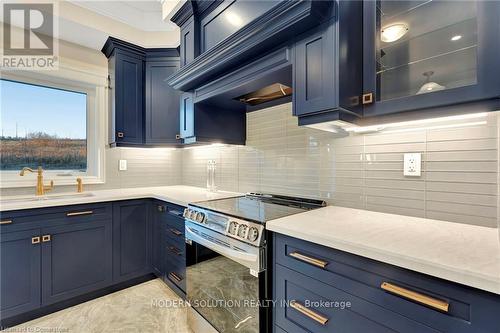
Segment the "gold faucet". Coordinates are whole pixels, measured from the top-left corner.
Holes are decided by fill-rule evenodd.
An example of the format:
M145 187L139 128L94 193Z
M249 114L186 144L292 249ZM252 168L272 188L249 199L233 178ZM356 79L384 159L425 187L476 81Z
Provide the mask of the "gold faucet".
M44 195L46 191L51 191L54 187L54 183L51 179L49 186L45 186L43 182L43 170L41 166L39 166L37 170L37 176L36 195L39 196ZM20 171L20 176L24 176L26 171L34 173L35 172L32 168L25 167Z

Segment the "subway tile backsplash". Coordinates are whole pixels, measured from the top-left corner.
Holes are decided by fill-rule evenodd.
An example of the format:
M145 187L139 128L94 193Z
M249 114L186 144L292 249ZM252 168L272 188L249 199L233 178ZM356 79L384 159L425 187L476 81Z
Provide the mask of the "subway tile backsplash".
M217 184L219 189L244 192L257 191L320 198L331 204L391 213L430 218L498 228L498 131L499 113L489 113L485 119L486 124L470 126L464 121L460 128L441 128L447 126L419 128L407 132L362 134L354 134L344 137L335 134L297 126L297 119L292 116L291 103L247 114L247 146L216 146L182 149L182 182L187 185L206 186L206 161L214 158L217 162ZM422 177L403 177L403 156L405 152L422 152Z

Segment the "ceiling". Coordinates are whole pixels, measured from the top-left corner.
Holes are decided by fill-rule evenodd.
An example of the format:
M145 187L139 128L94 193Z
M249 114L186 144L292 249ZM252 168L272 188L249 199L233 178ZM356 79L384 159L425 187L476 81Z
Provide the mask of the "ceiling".
M124 40L137 45L148 48L177 47L180 42L180 34L179 29L174 23L170 22L170 18L182 5L185 0L151 0L135 1L117 0L113 1L103 0L69 0L56 2L56 35L59 39L97 50L101 49L109 36ZM24 27L24 21L14 20L10 24L20 28ZM0 6L0 21L3 16L2 11L3 7Z
M164 21L162 11L162 2L158 0L128 1L109 1L105 0L97 1L70 0L76 5L82 7L94 12L112 19L126 24L143 31L172 31L176 30L176 25L168 20ZM165 0L171 3L175 3L180 2L177 0Z

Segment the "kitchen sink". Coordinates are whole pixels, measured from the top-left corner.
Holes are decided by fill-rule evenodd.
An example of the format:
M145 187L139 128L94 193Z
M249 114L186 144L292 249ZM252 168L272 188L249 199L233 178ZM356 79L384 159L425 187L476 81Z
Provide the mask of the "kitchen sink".
M86 193L79 193L63 194L59 194L39 196L20 196L4 198L0 198L0 203L9 204L7 203L24 202L42 201L49 200L57 200L77 198L93 197L95 194L88 192Z

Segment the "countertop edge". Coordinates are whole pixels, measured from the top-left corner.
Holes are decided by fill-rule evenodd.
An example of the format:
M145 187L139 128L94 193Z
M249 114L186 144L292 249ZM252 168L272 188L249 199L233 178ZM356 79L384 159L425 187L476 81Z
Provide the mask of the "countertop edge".
M54 199L54 201L36 201L24 204L27 207L20 207L22 204L9 206L10 205L0 205L0 213L4 213L9 212L25 210L49 208L54 207L59 207L97 203L118 201L144 199L155 199L186 207L188 204L207 200L227 198L242 195L241 193L224 191L202 193L206 189L189 186L180 186L175 185L171 186L157 187L157 191L149 189L139 188L116 189L116 193L111 194L102 192L114 191L112 190L96 190L87 192L95 194L94 196L78 197L66 199ZM176 191L193 191L193 197L197 197L201 194L209 194L213 196L194 200L179 200L172 195L162 194L162 190ZM137 190L138 194L130 193L119 193L124 190L129 191ZM181 195L186 196L185 192Z
M478 275L470 274L467 272L460 272L435 265L429 262L423 262L407 256L403 257L398 257L391 253L384 252L377 249L350 243L337 239L330 238L326 239L321 238L316 235L313 236L291 230L271 224L266 225L267 230L303 240L313 243L364 257L410 270L464 285L500 295L500 285L499 281Z

